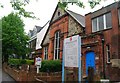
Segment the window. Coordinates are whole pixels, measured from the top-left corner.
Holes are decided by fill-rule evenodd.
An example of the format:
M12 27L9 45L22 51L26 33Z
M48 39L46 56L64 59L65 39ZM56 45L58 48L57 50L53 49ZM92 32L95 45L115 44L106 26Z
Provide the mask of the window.
M103 16L100 16L98 19L99 30L103 30L104 28L104 20Z
M92 30L93 32L97 31L97 18L96 18L92 20Z
M107 55L107 63L110 63L110 46L108 45L106 45L106 49Z
M46 47L48 46L44 47L44 59L47 60L48 58L48 47Z
M60 12L58 12L58 16L60 16Z
M60 31L58 31L55 33L54 44L54 59L59 59L60 51Z
M106 28L111 28L112 26L112 20L111 13L108 13L104 16L106 16Z
M119 26L120 24L120 7L118 10L119 22Z
M97 17L93 19L92 20L92 32L94 32L106 29L111 28L112 28L112 22L111 13L106 13L108 14L105 14L101 16Z

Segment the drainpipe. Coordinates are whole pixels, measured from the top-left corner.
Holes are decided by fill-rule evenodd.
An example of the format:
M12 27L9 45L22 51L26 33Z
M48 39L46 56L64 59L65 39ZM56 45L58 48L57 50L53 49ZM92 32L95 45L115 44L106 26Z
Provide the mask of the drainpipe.
M104 44L105 40L102 38L102 49L103 61L103 75L104 79L106 79L105 72L105 62L104 49Z

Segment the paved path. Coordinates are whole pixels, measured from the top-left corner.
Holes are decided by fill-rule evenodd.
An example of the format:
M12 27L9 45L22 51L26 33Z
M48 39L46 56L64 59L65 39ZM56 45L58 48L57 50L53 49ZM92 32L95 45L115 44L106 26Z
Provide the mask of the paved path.
M2 71L2 80L3 82L1 83L16 83L16 81L5 72L3 70L0 70L1 71Z

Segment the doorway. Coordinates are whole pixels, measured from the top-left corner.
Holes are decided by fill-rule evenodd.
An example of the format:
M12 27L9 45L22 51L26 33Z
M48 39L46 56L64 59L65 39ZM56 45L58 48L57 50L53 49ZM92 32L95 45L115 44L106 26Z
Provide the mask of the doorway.
M93 52L87 52L86 55L86 74L88 77L88 68L93 68L95 72L95 53Z

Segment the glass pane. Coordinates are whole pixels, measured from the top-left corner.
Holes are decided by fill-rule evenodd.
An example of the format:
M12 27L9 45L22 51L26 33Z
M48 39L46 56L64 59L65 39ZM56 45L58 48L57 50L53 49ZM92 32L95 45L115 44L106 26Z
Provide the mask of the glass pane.
M107 13L106 16L106 28L111 28L112 26L112 20L111 13Z
M58 39L56 39L55 42L55 48L57 48L57 47L58 41L57 43Z
M98 17L98 22L99 30L103 30L104 28L104 23L103 16L99 16L101 17Z
M92 20L92 32L96 32L97 30L97 18L96 18Z
M56 37L57 39L58 37L58 32L55 33Z
M60 37L59 39L59 43L58 48L60 48Z
M57 49L55 49L55 59L57 59Z
M58 48L58 59L60 59L60 50Z

